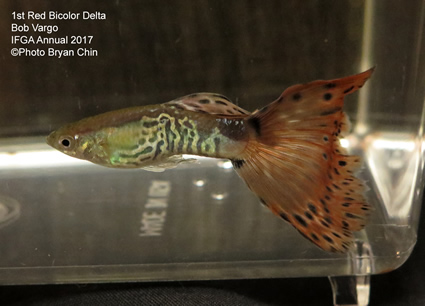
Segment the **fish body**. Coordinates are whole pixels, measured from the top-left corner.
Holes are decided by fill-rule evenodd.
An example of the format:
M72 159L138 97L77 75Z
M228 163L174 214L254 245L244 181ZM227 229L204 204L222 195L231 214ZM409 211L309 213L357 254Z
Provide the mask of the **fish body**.
M220 101L214 94L200 93L200 94L188 96L172 102L162 104L128 108L102 114L84 119L76 123L65 126L49 136L47 142L54 147L68 155L104 166L116 168L144 168L148 170L158 170L174 166L183 161L182 154L191 154L208 157L235 158L244 148L247 137L247 133L241 113L233 118L217 116L200 110L194 111L190 110L191 100L203 98L204 102L211 96L211 104ZM190 104L185 107L179 106L179 101Z
M354 231L358 231L365 226L370 207L363 195L365 187L363 182L354 175L360 164L360 157L348 155L345 149L340 146L339 139L349 131L349 121L343 110L344 96L360 89L373 72L371 69L362 73L344 78L292 86L285 90L278 99L261 109L251 113L231 103L229 99L219 94L207 93L192 94L163 104L129 108L105 113L64 126L48 136L47 143L65 154L101 165L116 168L140 168L156 171L174 167L184 161L182 155L187 154L230 159L236 171L246 184L273 213L291 224L305 237L324 250L335 252L346 252L352 244Z

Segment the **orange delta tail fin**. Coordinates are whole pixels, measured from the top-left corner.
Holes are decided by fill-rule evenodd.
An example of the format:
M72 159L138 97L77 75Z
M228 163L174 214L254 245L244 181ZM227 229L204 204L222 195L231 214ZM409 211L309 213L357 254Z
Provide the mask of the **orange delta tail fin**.
M238 159L233 160L234 167L250 188L271 211L293 225L303 235L324 250L335 252L346 252L354 240L352 232L364 228L370 208L363 195L365 188L364 183L353 175L360 164L360 158L356 156L349 156L339 142L340 136L349 131L349 120L343 111L344 96L361 88L374 71L371 69L360 74L328 81L317 81L302 85L296 85L286 89L277 100L246 118L246 124L250 130L250 138L245 150Z

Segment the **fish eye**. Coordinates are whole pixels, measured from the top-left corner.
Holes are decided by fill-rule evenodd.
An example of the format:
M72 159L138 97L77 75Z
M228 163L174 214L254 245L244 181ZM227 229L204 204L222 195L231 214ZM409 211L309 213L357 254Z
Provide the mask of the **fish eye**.
M73 139L70 137L64 137L60 139L59 142L63 147L68 149L69 148L71 147L73 143Z
M70 146L70 141L67 139L63 139L61 143L62 143L63 146L68 147Z

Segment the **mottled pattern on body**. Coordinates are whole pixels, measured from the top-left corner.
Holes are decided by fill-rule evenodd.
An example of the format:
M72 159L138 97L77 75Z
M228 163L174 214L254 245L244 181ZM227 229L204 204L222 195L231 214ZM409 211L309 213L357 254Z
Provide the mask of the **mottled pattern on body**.
M214 127L210 133L206 134L203 128L198 128L197 121L186 116L180 116L184 112L178 110L173 106L169 106L168 113L165 112L156 117L143 116L140 123L131 123L127 128L136 130L138 131L132 141L135 145L129 149L123 149L122 143L109 143L111 155L111 164L123 167L129 166L129 167L142 165L148 162L155 162L160 163L167 159L171 156L177 154L191 154L216 157L220 154L220 143L227 140L220 133L218 127Z

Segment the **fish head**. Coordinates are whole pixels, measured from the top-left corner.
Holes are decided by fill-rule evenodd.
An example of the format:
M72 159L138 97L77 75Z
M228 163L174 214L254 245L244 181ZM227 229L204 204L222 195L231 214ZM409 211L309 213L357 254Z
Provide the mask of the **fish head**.
M69 156L99 164L103 164L105 153L104 145L99 137L97 137L96 133L84 131L80 128L79 128L78 124L70 124L60 128L49 135L46 139L47 144L59 151Z

